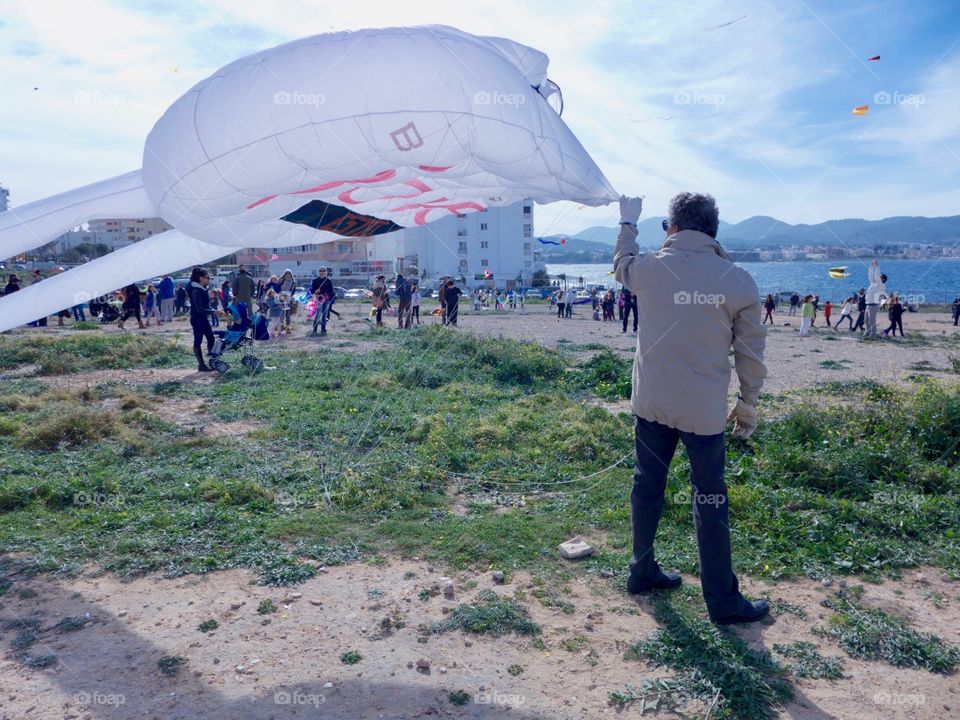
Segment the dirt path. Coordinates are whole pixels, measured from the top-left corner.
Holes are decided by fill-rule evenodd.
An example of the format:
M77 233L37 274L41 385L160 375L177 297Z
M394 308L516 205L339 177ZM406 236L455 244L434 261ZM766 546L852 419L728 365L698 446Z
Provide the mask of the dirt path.
M545 607L532 597L529 575L518 574L497 586L489 575L453 574L455 597L420 595L442 581L443 569L418 560L396 560L384 565L358 564L330 568L297 588L281 589L252 585L251 573L236 571L173 580L148 577L125 583L110 575L75 579L17 578L5 597L0 617L40 620L41 640L29 649L33 655L55 654L56 663L42 671L25 667L8 652L0 665L3 720L160 718L165 719L407 718L424 717L585 719L618 714L608 703L609 693L659 673L622 657L626 646L656 629L649 599L630 597L602 578L579 576L563 599L574 607L572 613ZM801 639L814 642L826 656L843 656L846 677L836 682L799 680L796 699L782 711L782 717L809 720L824 718L944 719L957 717L960 694L955 678L849 659L831 642L811 634L810 628L824 623L829 612L818 604L829 590L810 580L770 586L746 580L746 591L788 601L804 610L806 618L786 613L767 623L735 630L756 649ZM430 636L425 630L460 602L469 602L485 588L507 596L520 589L533 619L542 626L544 644L539 650L529 638L466 636L459 631ZM911 579L866 586L864 604L906 611L916 630L937 632L955 643L960 622L958 588L929 569L922 584ZM186 659L176 676L162 675L157 663L166 656ZM90 620L72 633L50 628L67 615ZM462 690L473 697L462 706L453 705L448 694ZM343 664L341 654L356 650L363 658L354 665ZM3 648L8 651L17 631L16 622L3 635ZM257 608L272 598L278 611L261 615ZM197 626L214 618L220 626L204 634ZM417 661L429 662L429 669L417 670Z

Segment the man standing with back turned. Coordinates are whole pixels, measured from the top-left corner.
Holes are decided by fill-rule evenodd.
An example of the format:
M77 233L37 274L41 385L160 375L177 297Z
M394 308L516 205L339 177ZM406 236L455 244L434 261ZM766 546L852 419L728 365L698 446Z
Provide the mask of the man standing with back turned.
M702 590L711 620L719 625L755 621L765 616L769 610L766 600L750 601L742 596L732 566L724 469L726 420L735 420L733 436L747 438L757 426L755 405L766 371L763 361L766 330L761 324L761 300L754 279L731 261L716 240L719 218L715 200L709 195L682 193L671 199L668 218L663 224L667 236L660 251L641 254L636 239L642 199L621 197L621 227L614 258L615 278L638 298L639 327L632 383L632 410L636 417L636 459L634 483L630 499L633 534L633 553L627 587L633 593L680 586L680 575L662 571L654 558L654 540L663 507L668 469L679 440L683 442L689 458ZM730 379L729 351L732 346L740 391L734 408L727 418L727 395Z

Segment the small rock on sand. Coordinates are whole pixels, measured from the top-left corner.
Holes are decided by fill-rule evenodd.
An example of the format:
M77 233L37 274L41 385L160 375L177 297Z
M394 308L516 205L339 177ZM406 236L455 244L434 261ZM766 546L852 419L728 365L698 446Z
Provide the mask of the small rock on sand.
M574 538L558 545L558 549L561 556L566 559L578 559L592 555L596 551L593 547L580 538Z

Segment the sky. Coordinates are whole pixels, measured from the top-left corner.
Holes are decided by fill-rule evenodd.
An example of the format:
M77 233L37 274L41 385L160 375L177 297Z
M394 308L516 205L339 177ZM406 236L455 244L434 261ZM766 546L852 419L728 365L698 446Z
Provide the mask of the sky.
M303 36L341 30L400 25L447 24L475 34L505 36L543 51L551 57L549 76L563 89L564 119L620 194L645 195L644 215L663 215L670 196L684 189L714 194L724 221L733 222L764 214L791 223L816 223L835 218L877 219L901 215L960 215L960 3L956 0L794 0L615 1L515 0L352 0L346 3L321 0L165 2L158 0L5 0L0 3L0 183L10 189L13 207L140 167L145 136L166 108L190 87L234 59ZM572 234L592 225L614 225L619 220L617 207L587 208L564 202L536 207L535 233ZM871 106L864 118L850 114L859 105Z

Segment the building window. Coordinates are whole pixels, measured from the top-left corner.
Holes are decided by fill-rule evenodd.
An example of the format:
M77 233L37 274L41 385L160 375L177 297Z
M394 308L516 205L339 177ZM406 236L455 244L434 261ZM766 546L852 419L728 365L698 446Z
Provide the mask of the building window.
M352 252L352 247L351 243L337 243L337 252L343 254Z
M459 219L464 219L468 216L465 214L457 214L457 216L455 216Z
M460 241L458 245L458 253L461 254L465 254L468 252L467 247L467 242L465 241Z
M466 229L459 229L457 232L457 236L460 237L467 237L468 233Z
M468 264L466 260L461 260L459 263L459 267L460 271L466 271L468 267Z
M532 225L530 224L524 224L523 229L524 233L526 234L531 232L532 230Z
M486 223L481 223L480 225L480 229L481 231L485 231L488 230L488 224Z
M488 260L486 259L481 259L481 267L488 267Z
M481 249L487 249L489 246L489 242L487 241L481 241L480 244Z
M530 214L531 212L531 206L529 205L524 205L523 208L523 213L526 214Z
M526 255L530 255L532 251L532 243L528 242L524 242L523 245L523 253Z
M524 263L524 267L527 268L531 268L532 264L531 261L525 261Z

